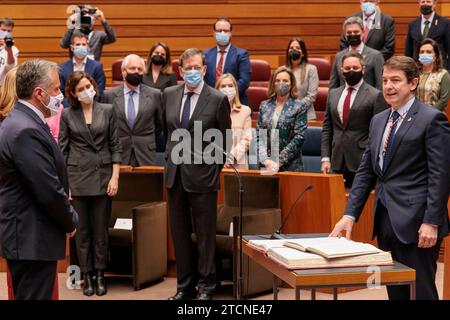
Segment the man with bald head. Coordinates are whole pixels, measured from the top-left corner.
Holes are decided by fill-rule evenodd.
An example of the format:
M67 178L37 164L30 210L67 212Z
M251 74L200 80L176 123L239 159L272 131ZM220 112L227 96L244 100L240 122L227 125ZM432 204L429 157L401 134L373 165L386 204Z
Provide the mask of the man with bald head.
M122 165L141 166L155 165L156 157L156 138L161 131L160 119L161 111L161 91L142 84L142 80L145 67L143 59L133 53L125 57L121 67L124 84L105 91L103 102L112 104L116 115L119 128L119 135L123 150L122 157Z

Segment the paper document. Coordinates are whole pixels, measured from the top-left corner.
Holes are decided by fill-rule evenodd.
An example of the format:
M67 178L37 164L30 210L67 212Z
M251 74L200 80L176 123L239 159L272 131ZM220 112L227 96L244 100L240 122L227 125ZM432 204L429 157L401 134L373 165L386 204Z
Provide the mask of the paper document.
M114 229L131 230L132 230L132 219L124 218L117 218L114 227Z

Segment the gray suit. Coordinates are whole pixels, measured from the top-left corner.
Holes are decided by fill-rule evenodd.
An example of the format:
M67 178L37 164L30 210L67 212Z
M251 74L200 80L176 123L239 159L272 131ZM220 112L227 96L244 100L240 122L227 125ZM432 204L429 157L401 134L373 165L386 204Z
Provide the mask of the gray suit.
M347 122L343 125L338 112L338 104L341 96L346 86L343 86L330 90L328 95L326 111L323 124L322 139L321 156L331 158L331 169L336 172L343 171L344 162L347 169L352 172L356 172L359 165L363 153L367 145L370 121L375 114L380 112L387 108L387 104L381 92L375 88L363 82L357 93L354 101L351 107Z
M362 52L363 59L365 66L364 80L372 86L382 90L382 75L384 60L383 56L380 52L365 45ZM343 56L350 50L344 49L336 54L333 64L330 77L329 88L337 88L345 84L345 80L341 72L342 60Z
M125 103L124 88L124 84L106 91L102 100L106 103L112 104L115 112L118 123L120 141L122 146L122 165L130 165L130 160L134 153L138 165L143 166L154 165L156 158L156 138L159 134L161 130L161 91L142 84L138 86L140 91L139 102L139 108L133 128L129 127L125 110Z

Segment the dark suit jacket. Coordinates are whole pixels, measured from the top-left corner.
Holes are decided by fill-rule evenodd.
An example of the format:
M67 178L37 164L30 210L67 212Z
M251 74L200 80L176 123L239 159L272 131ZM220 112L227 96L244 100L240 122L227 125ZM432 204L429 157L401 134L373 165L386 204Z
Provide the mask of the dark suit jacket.
M93 109L91 129L87 127L81 106L76 108L71 107L63 110L61 117L59 137L59 143L65 159L67 167L71 192L73 196L94 196L105 195L107 191L107 187L112 175L112 164L116 163L121 164L121 146L119 140L118 128L114 113L111 105L95 103Z
M379 12L377 12L375 16L375 21L373 21L371 29L369 31L368 37L365 44L370 47L381 52L385 60L387 60L394 55L395 49L395 23L394 19L390 16ZM340 51L348 47L344 33L343 35L342 33L340 43ZM356 16L363 19L363 12L357 13L351 16Z
M184 189L188 192L196 192L203 193L217 191L220 185L220 174L223 164L206 164L203 160L201 164L175 164L172 158L172 151L179 141L170 141L175 138L174 131L178 129L182 129L180 122L180 117L181 105L184 92L184 84L166 88L163 94L163 105L164 111L163 115L164 135L166 138L166 161L165 176L167 189L173 187L177 169L180 170L181 178ZM202 136L207 129L216 129L220 130L222 137L226 137L226 130L231 128L230 107L227 97L220 92L210 87L205 83L189 123L189 132L192 144L190 151L191 156L196 151L198 156L202 150L195 150L193 146L195 138L203 141L202 137L194 136L194 121L200 124ZM209 144L204 142L203 147ZM221 146L226 146L225 141ZM218 141L214 142L219 145Z
M157 89L151 88L142 84L140 86L139 108L133 128L129 127L125 111L125 103L124 90L124 84L105 91L103 99L104 103L112 104L118 124L120 141L122 146L122 165L129 165L130 155L133 148L139 166L154 165L156 158L156 138L159 134L161 130L161 97L162 93Z
M160 73L157 79L156 83L154 83L152 74L150 69L150 74L144 74L143 81L144 84L150 87L158 89L162 91L166 88L172 86L177 85L177 76L175 72L171 74L168 74Z
M249 86L251 77L251 68L249 55L249 51L231 45L224 64L222 74L229 73L233 75L237 81L240 100L245 105L249 105L249 103L246 91ZM207 70L204 79L208 85L214 88L215 86L217 53L217 46L215 46L203 52L206 58Z
M363 153L367 145L368 139L370 122L373 116L387 108L387 104L381 92L375 88L363 82L357 93L354 101L351 107L348 119L344 127L339 116L338 105L341 96L346 87L344 86L330 90L328 95L326 111L323 124L321 154L322 158L328 156L331 160L331 168L334 172L343 170L344 157L347 169L353 172L357 170Z
M363 78L364 78L365 82L372 86L381 90L382 88L382 75L384 60L383 56L380 52L365 45L362 51L363 60L365 65L365 70ZM330 89L339 87L345 85L345 80L341 72L342 60L343 56L348 52L348 49L344 49L336 54L332 67L329 84Z
M391 155L387 160L383 173L379 165L379 154L382 138L391 110L386 110L374 116L370 126L369 143L364 153L353 184L345 211L345 215L350 215L358 219L372 188L376 186L375 197L375 213L380 194L384 193L387 208L392 226L396 236L404 243L409 244L418 243L418 231L422 223L438 225L438 237L443 237L449 233L447 206L450 180L448 171L450 167L450 126L445 114L416 100L405 117L395 136Z
M93 77L96 82L98 88L97 97L99 101L103 95L105 89L106 79L104 71L101 63L97 61L88 58L86 62L85 71L88 74ZM70 76L74 71L73 59L70 59L60 65L60 82L61 84L60 89L63 94L65 94L65 85ZM65 108L70 107L68 102L65 98L63 102Z
M444 67L448 69L450 68L449 54L450 46L450 24L449 20L445 17L440 16L436 13L435 13L427 38L430 38L434 40L438 43L441 54ZM417 51L420 44L423 39L421 29L421 22L422 17L420 16L413 21L409 23L406 38L405 55L413 58L417 60L418 55Z
M78 216L70 204L68 197L69 190L66 169L63 156L55 140L50 133L48 128L33 110L18 102L13 110L2 124L0 131L0 255L7 259L24 260L54 261L65 258L66 233L73 231L78 223Z

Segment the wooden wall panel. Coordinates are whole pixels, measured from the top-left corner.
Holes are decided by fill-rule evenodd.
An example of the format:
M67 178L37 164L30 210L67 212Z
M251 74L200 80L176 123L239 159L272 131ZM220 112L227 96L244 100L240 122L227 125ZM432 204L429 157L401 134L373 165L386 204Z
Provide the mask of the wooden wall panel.
M346 16L359 10L358 0L342 1L338 0L320 1L292 0L220 0L212 2L208 0L196 0L187 5L183 0L138 0L125 2L118 0L97 0L92 4L99 6L116 32L118 39L116 43L104 47L103 62L106 69L110 68L112 61L134 52L144 57L152 44L157 41L164 41L170 46L176 58L186 47L197 47L203 49L213 46L212 25L217 17L224 16L231 17L233 24L233 43L249 50L253 58L264 57L270 62L272 68L276 68L290 38L300 36L306 40L310 55L327 57L331 60L338 49L341 26ZM2 16L12 16L16 22L14 34L22 59L41 57L60 62L67 58L67 50L59 48L59 41L66 28L66 7L74 1L52 0L48 1L36 0L13 1L3 0L1 7ZM396 49L397 53L402 53L404 49L404 40L408 22L418 15L418 7L416 1L404 0L383 0L381 7L382 11L395 17L397 26ZM438 10L447 15L450 15L450 0L439 1Z

